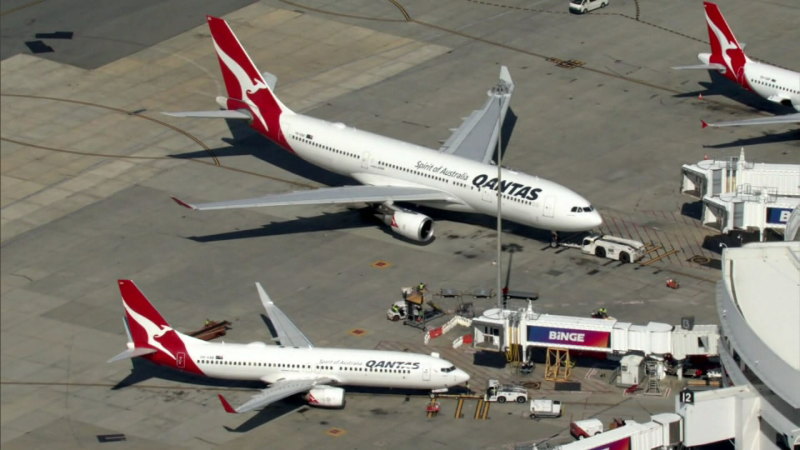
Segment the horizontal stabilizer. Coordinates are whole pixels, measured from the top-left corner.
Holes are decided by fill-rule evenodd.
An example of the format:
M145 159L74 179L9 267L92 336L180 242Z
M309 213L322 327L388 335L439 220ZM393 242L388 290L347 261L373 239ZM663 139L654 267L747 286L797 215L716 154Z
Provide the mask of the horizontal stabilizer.
M781 124L800 123L800 113L792 114L756 118L731 121L718 122L714 123L708 123L701 120L702 128L711 127L724 127L737 126L758 125Z
M704 64L681 66L673 66L672 69L677 70L692 70L696 69L703 70L717 70L724 73L726 71L726 67L722 64L714 63L710 63L708 64Z
M214 111L199 111L177 112L163 112L162 114L174 117L208 118L239 119L251 120L252 118L250 114L245 110L218 110Z
M158 350L151 348L134 348L126 350L115 356L107 361L109 363L114 362L125 359L129 359L153 353L154 353Z

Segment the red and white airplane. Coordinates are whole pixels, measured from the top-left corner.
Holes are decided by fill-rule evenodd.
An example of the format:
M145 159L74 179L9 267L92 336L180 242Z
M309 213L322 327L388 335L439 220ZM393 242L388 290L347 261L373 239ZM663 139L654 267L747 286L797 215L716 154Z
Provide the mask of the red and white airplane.
M501 123L509 105L514 86L506 66L501 67L499 83L488 92L489 98L483 108L470 114L438 151L409 143L296 113L287 108L273 93L276 76L259 72L226 22L221 19L208 16L208 22L229 97L218 97L217 102L223 110L211 111L167 113L172 116L240 119L249 120L250 126L283 148L314 164L333 172L351 177L364 185L314 189L241 200L194 204L175 199L180 205L197 210L244 208L281 205L367 203L375 206L376 214L396 233L416 242L428 242L434 237L433 221L421 213L397 206L395 202L411 203L445 210L496 215L499 190L502 194L503 218L537 228L555 231L585 231L598 227L603 219L586 199L567 188L548 180L503 168L499 183L497 166L489 163L493 156Z
M304 393L308 404L325 407L344 407L344 389L336 386L341 385L432 390L437 392L466 383L471 376L435 354L429 355L405 352L330 348L316 348L270 299L259 283L255 283L263 305L276 331L281 345L268 345L260 341L247 344L212 343L183 334L173 329L131 280L118 280L125 313L124 322L128 336L127 349L107 362L142 356L156 364L207 377L241 380L258 380L268 383L268 387L237 408L233 408L223 396L219 396L225 410L230 413L240 413L262 408L271 403L295 394Z
M743 46L739 44L716 4L709 2L704 2L706 20L708 24L708 31L712 53L698 53L698 59L704 64L673 67L673 69L699 69L716 70L730 80L768 100L800 111L800 73L750 59L744 54ZM800 123L800 112L778 116L712 123L702 122L704 128L708 126L716 127L789 123Z

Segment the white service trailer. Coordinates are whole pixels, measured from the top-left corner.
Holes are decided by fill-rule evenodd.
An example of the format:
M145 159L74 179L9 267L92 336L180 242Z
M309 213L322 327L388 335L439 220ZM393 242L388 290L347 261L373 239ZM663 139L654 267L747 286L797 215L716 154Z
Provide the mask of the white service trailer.
M664 413L651 416L651 422L643 424L631 421L627 421L624 426L564 445L555 448L561 450L584 450L609 449L649 450L674 447L681 443L682 437L682 418L676 413Z

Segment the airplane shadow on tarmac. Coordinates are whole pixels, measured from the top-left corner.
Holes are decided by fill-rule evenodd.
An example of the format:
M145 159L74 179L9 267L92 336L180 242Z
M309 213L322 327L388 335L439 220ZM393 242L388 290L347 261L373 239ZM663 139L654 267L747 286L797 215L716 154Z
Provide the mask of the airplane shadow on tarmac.
M222 407L211 391L242 390L249 396L265 388L265 384L258 381L228 380L198 376L159 366L140 358L132 359L132 370L129 375L114 386L111 390L117 390L132 386L143 381L153 378L207 387L209 392L209 406L218 407L222 412ZM270 404L241 425L235 428L224 427L229 431L236 432L245 432L265 423L306 406L306 402L296 395ZM169 391L181 391L181 387L174 387Z
M786 113L790 108L775 103L767 100L755 93L747 90L715 71L708 71L711 81L701 81L697 84L703 88L693 91L674 95L675 98L682 98L697 97L702 94L705 97L722 96L748 107L753 108L755 113L762 112L766 112L777 115ZM711 103L707 105L711 111L716 110L718 111L729 108L728 107ZM726 120L724 119L714 118L714 120Z

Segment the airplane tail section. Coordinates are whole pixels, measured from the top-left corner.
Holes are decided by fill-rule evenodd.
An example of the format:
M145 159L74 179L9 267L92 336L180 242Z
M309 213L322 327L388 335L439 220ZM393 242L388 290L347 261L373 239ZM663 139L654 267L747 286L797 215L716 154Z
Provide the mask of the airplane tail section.
M745 75L744 67L748 60L743 50L743 47L739 44L724 17L716 4L709 2L704 2L705 14L708 27L708 32L712 51L709 60L710 64L724 66L725 70L720 70L726 77L749 89L751 89Z
M152 361L158 364L168 366L195 373L202 373L189 356L186 346L187 341L194 338L183 335L172 328L138 288L131 280L118 280L119 287L125 312L125 323L128 334L128 349L108 361L111 362L141 356L145 356Z
M280 126L280 118L282 114L293 114L273 93L272 88L275 84L275 77L269 73L261 74L226 21L217 17L207 16L208 23L219 62L227 92L228 98L220 99L229 111L237 111L249 117L251 121L251 126L277 143L288 150L289 148Z

